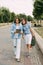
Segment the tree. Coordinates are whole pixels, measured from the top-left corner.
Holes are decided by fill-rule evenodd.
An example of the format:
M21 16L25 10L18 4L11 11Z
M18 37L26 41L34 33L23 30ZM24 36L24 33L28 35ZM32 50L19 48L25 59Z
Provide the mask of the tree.
M10 15L10 22L14 21L15 17L16 16L14 12L11 12Z
M0 7L0 23L4 22L3 21L3 14Z
M33 14L35 19L40 20L40 22L41 24L41 20L43 16L42 17L43 11L43 0L35 0L34 5Z
M28 21L32 21L34 19L29 15L28 14L27 19Z
M10 16L10 11L8 9L4 8L0 9L2 10L3 16L3 21L5 22L9 22Z
M4 7L0 8L0 21L3 22L8 22L10 18L10 13L9 9L8 9Z
M27 20L27 16L23 13L22 15L21 13L16 16L21 20L22 18L26 18Z

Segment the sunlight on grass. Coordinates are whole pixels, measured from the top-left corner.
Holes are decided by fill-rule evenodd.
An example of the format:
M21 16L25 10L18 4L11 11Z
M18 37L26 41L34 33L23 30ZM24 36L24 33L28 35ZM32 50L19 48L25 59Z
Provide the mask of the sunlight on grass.
M39 34L41 36L42 36L43 39L43 27L38 27L35 29Z

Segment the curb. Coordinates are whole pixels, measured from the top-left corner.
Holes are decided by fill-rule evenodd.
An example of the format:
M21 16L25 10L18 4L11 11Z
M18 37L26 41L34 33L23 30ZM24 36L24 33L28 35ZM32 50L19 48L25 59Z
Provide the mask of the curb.
M35 38L38 45L42 53L43 53L43 38L33 29L35 28L32 29L35 34Z

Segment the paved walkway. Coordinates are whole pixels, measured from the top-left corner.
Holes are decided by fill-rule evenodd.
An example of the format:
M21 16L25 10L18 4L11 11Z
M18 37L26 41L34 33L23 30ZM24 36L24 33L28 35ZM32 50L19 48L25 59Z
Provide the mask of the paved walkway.
M0 65L42 65L40 60L39 53L39 49L38 49L36 44L35 47L32 48L32 51L30 56L29 57L28 59L25 54L26 54L26 50L27 51L25 46L23 42L23 40L22 40L21 53L21 60L22 61L18 62L14 59L13 46L12 42L11 41L10 34L9 30L10 32L10 27L8 25L7 27L1 28L0 29Z

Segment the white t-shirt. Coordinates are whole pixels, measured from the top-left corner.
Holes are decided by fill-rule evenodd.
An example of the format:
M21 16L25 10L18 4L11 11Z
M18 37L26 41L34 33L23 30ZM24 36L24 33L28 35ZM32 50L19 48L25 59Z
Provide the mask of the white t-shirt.
M19 25L18 26L17 24L16 29L19 29Z
M19 25L18 26L17 24L16 29L19 29ZM15 37L18 37L18 33L14 34L17 36Z

